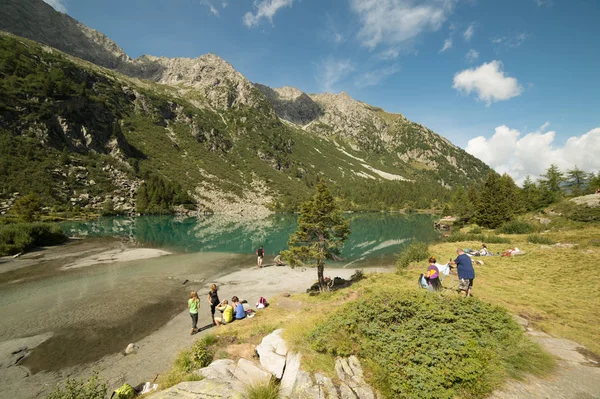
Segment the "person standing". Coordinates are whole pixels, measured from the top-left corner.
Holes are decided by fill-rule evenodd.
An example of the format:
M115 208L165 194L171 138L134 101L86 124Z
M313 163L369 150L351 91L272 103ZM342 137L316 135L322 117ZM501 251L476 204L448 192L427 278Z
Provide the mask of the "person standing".
M471 292L475 275L474 269L473 267L471 258L465 254L463 250L459 248L457 251L458 257L451 263L456 265L458 274L459 282L459 289L464 296L467 297L471 296Z
M192 318L192 329L190 335L192 335L198 331L197 327L198 319L198 312L200 301L198 295L196 291L192 291L188 300L188 306L191 318Z
M211 314L213 322L213 325L216 325L214 316L216 307L220 304L220 301L218 295L218 289L216 285L217 284L212 284L209 292L207 296L207 299L210 305Z
M261 268L262 268L263 258L265 254L263 247L264 246L260 246L256 251L258 267Z

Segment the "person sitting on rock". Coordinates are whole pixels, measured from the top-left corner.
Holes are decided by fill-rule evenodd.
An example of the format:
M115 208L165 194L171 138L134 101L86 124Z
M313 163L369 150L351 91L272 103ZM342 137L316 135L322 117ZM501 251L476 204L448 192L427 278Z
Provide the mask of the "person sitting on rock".
M232 299L232 304L235 314L235 319L238 320L244 319L246 316L246 312L244 308L242 303L240 303L239 299L237 296L233 296Z
M215 308L222 313L221 317L214 318L216 325L218 326L222 324L226 324L232 322L233 320L233 308L232 306L228 304L228 300L226 299L225 299Z

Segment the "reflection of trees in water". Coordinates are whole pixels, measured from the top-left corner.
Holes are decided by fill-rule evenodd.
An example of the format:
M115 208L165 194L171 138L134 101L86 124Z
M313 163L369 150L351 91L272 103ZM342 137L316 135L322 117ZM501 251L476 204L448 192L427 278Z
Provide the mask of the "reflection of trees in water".
M101 218L93 221L77 222L67 222L62 225L63 229L72 235L89 236L107 236L128 237L146 245L176 249L192 252L197 251L208 251L252 254L259 245L264 245L268 255L273 255L286 248L289 235L296 229L297 215L274 215L259 219L253 219L239 215L212 215L199 218L187 218L168 216L146 216L134 218L124 217ZM387 256L397 253L414 239L427 242L435 239L437 235L432 226L432 218L426 215L372 214L352 214L347 216L351 219L351 233L342 253L344 257L350 260L365 256L370 257Z

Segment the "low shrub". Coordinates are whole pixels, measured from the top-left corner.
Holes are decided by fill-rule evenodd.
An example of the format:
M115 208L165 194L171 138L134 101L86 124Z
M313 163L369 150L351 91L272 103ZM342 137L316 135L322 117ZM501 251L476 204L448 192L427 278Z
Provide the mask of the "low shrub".
M508 238L502 237L495 235L476 234L456 232L445 238L445 242L457 242L476 241L484 243L505 243L510 244L512 241Z
M216 344L216 337L209 334L196 341L189 350L185 350L180 352L177 357L172 368L160 377L159 384L161 389L165 389L185 381L200 381L202 377L192 372L207 366L212 362L214 355L212 345Z
M472 298L442 297L424 292L385 289L366 293L361 298L348 303L308 333L306 339L317 352L335 356L357 355L364 365L371 384L382 393L384 397L413 399L422 398L482 398L488 395L509 376L517 378L527 373L541 375L551 370L554 364L553 358L525 336L520 328L506 310Z
M498 233L507 234L528 234L532 233L536 230L534 226L524 221L516 220L505 223L496 230Z
M402 251L399 256L396 262L396 266L399 270L406 269L411 262L415 262L424 260L428 258L428 248L427 244L420 242L413 242Z
M245 390L245 398L250 399L280 399L279 386L274 380L270 380L268 384L248 385Z
M474 227L469 230L470 235L471 234L480 234L484 231L483 230L481 227L477 226Z
M550 237L538 234L532 234L527 237L527 241L530 243L537 244L552 245L556 243L550 238Z
M97 375L93 375L89 380L82 379L81 380L68 378L62 387L57 386L55 390L48 395L45 399L105 399L107 391L107 386L105 381L100 381Z
M600 220L600 207L592 207L585 205L579 205L574 203L570 201L566 201L556 206L554 210L564 215L567 219L580 222L591 222Z
M23 251L32 246L48 246L57 245L66 241L67 237L61 229L59 225L55 224L43 223L35 222L37 223L19 223L0 225L0 256L13 255Z

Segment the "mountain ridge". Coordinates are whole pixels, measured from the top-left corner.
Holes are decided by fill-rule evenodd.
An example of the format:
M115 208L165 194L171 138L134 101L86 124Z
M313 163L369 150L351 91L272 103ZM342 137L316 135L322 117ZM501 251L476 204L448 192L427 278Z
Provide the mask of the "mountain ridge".
M84 46L77 49L67 46L65 52L75 58L32 47L22 40L4 40L3 47L9 61L0 72L16 82L17 91L5 86L1 94L19 104L19 110L7 101L5 113L15 122L0 126L21 138L31 134L43 145L49 145L58 152L65 145L71 156L83 162L93 154L105 154L118 162L113 167L140 183L144 180L143 173L150 171L178 184L193 195L202 209L222 209L227 202L277 209L293 209L310 191L319 175L338 186L335 191L349 209L360 209L366 206L384 210L419 203L423 205L448 196L447 188L482 180L490 169L486 165L427 128L404 117L354 99L346 93L307 94L293 87L271 88L248 80L228 62L215 54L206 54L196 58L167 58L147 55L132 59L107 37L50 8L40 0L7 1L14 7L40 7L36 14L16 13L24 22L8 25L6 9L0 13L0 28L20 26L44 44L48 44L48 31L36 32L28 30L43 13L51 14L50 23L58 18L71 28L84 29L84 41L69 44ZM108 61L94 63L94 57L88 57L89 64L78 59L85 45L104 46ZM22 64L30 75L22 76L11 64ZM61 198L81 193L71 187ZM440 190L438 194L429 194L420 184L431 185L430 191ZM14 51L31 57L26 62ZM128 209L132 209L134 198L130 195ZM243 205L234 212L245 212ZM29 99L19 98L26 92ZM417 192L424 200L417 201Z

